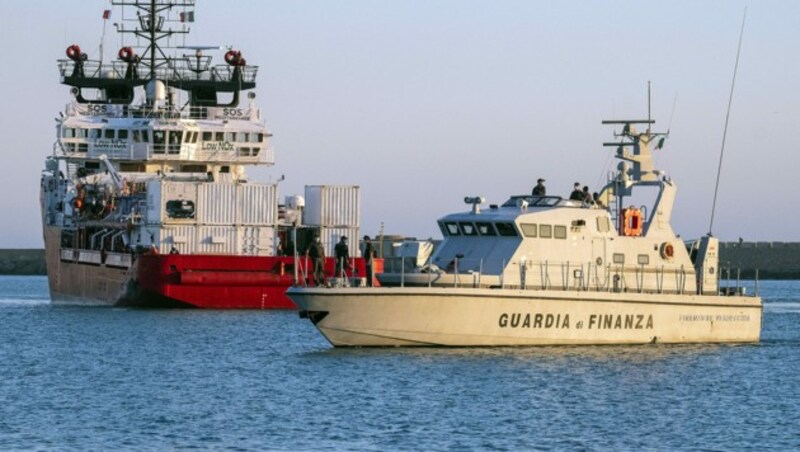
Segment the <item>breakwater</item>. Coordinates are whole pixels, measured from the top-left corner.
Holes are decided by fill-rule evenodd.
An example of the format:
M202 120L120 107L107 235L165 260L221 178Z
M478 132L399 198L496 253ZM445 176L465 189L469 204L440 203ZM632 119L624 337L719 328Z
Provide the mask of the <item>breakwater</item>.
M0 249L0 274L7 275L46 275L45 253L43 249Z
M720 267L723 278L727 277L727 268L731 269L731 278L735 278L737 269L741 269L741 277L747 279L753 278L757 269L759 274L759 279L800 279L800 242L720 242Z
M800 242L779 242L720 242L720 265L723 279L727 277L727 269L730 268L732 278L736 278L737 269L741 270L741 278L749 279L753 278L757 269L760 279L800 279ZM42 275L46 274L44 250L40 249L0 249L0 274L11 275Z

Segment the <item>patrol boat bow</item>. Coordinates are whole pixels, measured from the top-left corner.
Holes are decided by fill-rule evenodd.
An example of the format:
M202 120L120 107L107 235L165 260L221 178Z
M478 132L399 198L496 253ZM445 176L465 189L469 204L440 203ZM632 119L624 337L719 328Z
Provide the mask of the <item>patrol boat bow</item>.
M599 194L606 208L551 196L514 196L500 206L481 211L482 198L466 198L473 210L449 215L438 220L445 239L426 266L411 271L379 275L382 288L292 288L286 293L301 309L301 316L309 319L334 346L514 346L560 344L628 344L643 343L758 342L760 334L762 309L760 297L743 295L743 290L720 289L718 275L718 240L710 235L685 245L671 228L670 221L676 190L675 182L653 167L651 144L663 144L664 134L650 133L651 120L603 122L623 126L618 142L604 144L615 147L620 169ZM656 187L659 193L650 211L625 205L625 198L642 187ZM648 124L646 133L636 132L636 124Z

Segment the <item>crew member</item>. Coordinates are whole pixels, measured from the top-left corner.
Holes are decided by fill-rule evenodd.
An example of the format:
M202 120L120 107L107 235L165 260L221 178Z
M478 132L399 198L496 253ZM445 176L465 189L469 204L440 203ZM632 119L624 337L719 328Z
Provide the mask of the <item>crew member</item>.
M537 184L532 190L532 195L535 196L545 196L546 194L546 188L544 185L545 179L540 178L537 180Z
M307 251L308 257L312 259L313 269L313 279L314 285L319 286L324 285L324 269L325 253L319 236L317 236Z
M373 260L376 255L374 247L368 235L365 235L363 238L365 244L364 253L363 255L365 260L366 274L367 281L366 283L369 288L373 286L374 273L373 272Z
M584 203L589 205L593 204L593 197L590 191L588 186L584 186L583 189L583 201Z
M583 201L585 197L579 182L575 182L573 188L573 190L571 194L569 199L572 200Z
M349 266L350 262L349 253L349 249L346 236L342 236L337 244L334 249L335 253L336 264L335 277L344 277L346 268Z

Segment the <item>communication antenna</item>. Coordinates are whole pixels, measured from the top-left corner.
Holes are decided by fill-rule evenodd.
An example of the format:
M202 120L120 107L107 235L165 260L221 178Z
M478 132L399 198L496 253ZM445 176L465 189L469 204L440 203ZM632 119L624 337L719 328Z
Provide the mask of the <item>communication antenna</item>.
M721 171L725 145L734 90L742 42L746 19L747 7L745 7L743 17L736 57L730 93L725 122L721 148L713 202L712 207L710 223L708 235L712 236L713 225Z

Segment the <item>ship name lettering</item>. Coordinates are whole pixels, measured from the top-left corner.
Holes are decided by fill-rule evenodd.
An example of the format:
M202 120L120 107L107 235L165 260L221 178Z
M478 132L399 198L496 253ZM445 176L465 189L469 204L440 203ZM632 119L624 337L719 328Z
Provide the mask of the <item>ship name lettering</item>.
M203 150L220 151L229 151L233 150L233 145L229 142L204 142L202 148Z
M569 314L547 314L537 313L533 314L529 313L502 313L499 317L498 325L502 328L523 328L546 329L556 328L559 329L566 329L570 328L570 321Z
M589 316L588 325L588 329L653 329L653 315L637 315L629 314L625 315L617 314L593 314Z

